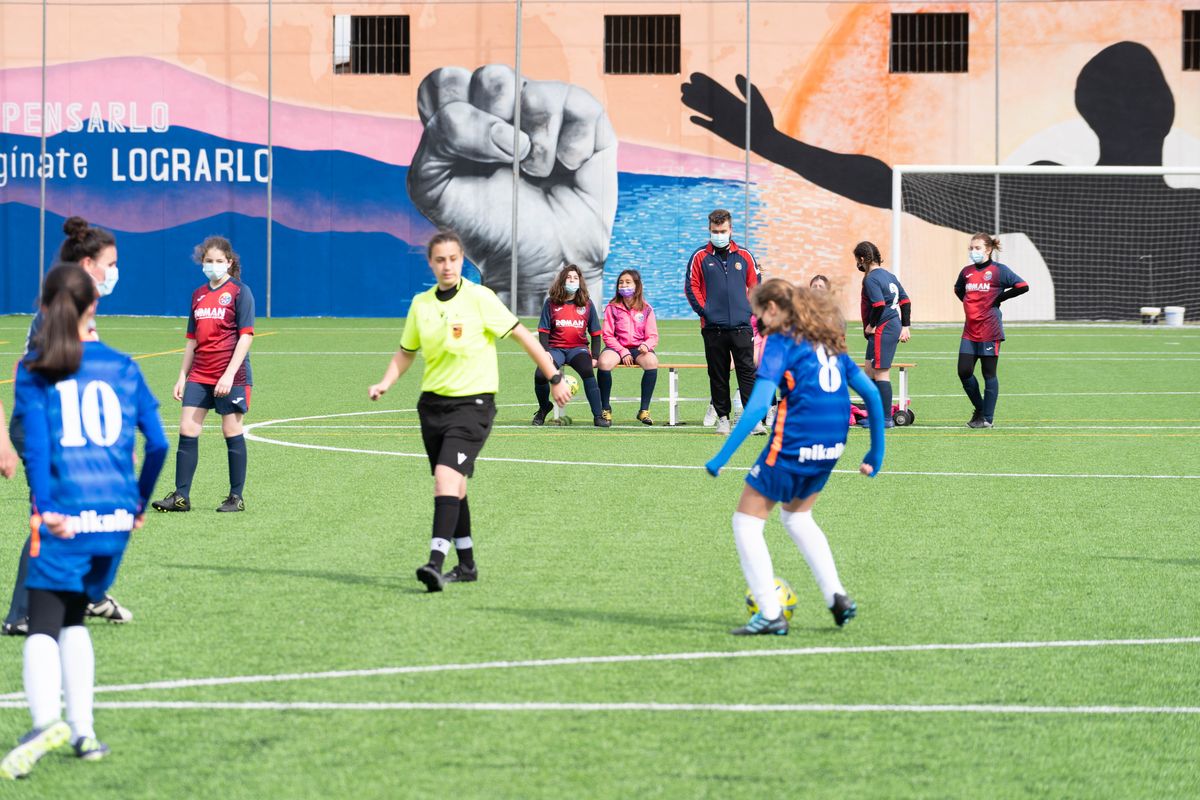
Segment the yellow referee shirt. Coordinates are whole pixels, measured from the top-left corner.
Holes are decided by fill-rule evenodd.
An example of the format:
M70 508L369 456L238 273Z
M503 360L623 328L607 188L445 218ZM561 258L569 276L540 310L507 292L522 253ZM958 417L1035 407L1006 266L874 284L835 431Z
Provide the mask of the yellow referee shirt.
M456 397L497 392L499 379L495 341L511 332L519 321L501 302L492 290L463 279L454 297L444 301L437 299L437 285L414 297L403 330L400 347L409 352L421 351L426 362L420 389L443 396Z

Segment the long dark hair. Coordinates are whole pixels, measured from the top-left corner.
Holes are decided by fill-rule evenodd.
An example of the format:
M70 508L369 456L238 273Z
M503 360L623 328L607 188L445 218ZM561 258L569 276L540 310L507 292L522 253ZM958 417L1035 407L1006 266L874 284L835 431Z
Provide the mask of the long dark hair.
M630 308L634 310L640 311L644 309L646 304L643 295L643 285L640 272L634 269L624 269L618 276L614 290L614 295L610 303L623 303L625 299L619 293L618 288L620 283L620 279L627 274L633 279L635 286L635 291L630 300Z
M73 263L77 264L85 258L96 260L104 249L109 246L115 246L115 238L111 233L101 228L91 227L85 218L73 216L64 221L63 230L66 237L61 245L59 253L59 261L63 263Z
M37 356L26 364L27 368L54 383L77 371L81 363L83 348L79 331L80 320L86 311L96 300L98 296L94 280L84 269L75 264L64 264L55 267L46 275L41 294L43 322L32 343L32 350Z
M579 267L573 264L568 264L562 268L553 281L548 292L549 300L556 305L564 305L570 303L582 308L587 306L590 299L585 280ZM565 289L566 276L572 272L576 273L579 280L579 287L573 295L568 295Z
M208 237L193 249L193 260L198 264L203 264L204 257L210 249L217 249L223 252L230 264L227 275L234 280L240 280L241 272L240 258L233 249L229 240L220 236L214 235Z

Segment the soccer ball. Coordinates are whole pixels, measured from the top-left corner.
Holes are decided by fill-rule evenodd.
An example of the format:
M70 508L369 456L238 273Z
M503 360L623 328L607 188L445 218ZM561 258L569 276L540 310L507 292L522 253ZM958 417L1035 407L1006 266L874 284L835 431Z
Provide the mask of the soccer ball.
M579 383L577 378L572 375L563 375L563 382L568 387L572 398L578 394L579 388Z
M792 587L783 578L775 577L775 590L783 611L784 619L791 620L797 603L797 597ZM745 600L748 612L751 616L760 610L751 591L747 589L745 593Z

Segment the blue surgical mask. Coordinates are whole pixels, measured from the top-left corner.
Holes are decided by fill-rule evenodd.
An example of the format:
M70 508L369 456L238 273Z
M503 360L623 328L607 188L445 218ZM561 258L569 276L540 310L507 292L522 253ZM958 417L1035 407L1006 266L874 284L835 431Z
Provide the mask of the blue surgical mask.
M976 250L971 250L969 253L971 260L977 265L984 262L989 258L985 252Z
M636 290L635 287L619 287L617 291L620 296L626 298L634 296Z
M113 265L105 268L105 273L104 280L96 284L98 295L104 297L111 294L118 282L119 278L119 271L117 266Z
M710 233L710 241L715 248L719 249L723 249L729 246L730 240L730 233Z
M202 270L205 275L211 282L220 280L227 274L229 266L227 262L218 263L208 262L202 263Z
M568 295L572 295L577 292L579 288L579 284L576 282L568 282L564 284L564 289Z

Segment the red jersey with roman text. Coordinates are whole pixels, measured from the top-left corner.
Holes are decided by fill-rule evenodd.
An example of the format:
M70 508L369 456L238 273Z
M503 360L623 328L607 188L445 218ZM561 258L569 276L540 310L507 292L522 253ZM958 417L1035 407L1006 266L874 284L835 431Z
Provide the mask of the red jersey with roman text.
M1005 339L1000 308L996 304L996 300L1005 290L1027 284L1004 264L988 260L982 264L963 267L955 285L962 288L965 319L962 337L970 341L981 342L1001 341Z
M601 336L601 326L596 309L590 300L585 307L570 303L559 305L553 304L548 297L544 302L538 329L540 333L548 334L550 348L566 350L588 347L589 336Z
M230 363L240 336L245 333L253 334L254 318L254 300L250 289L238 280L228 279L214 289L207 282L193 292L186 337L196 341L195 356L186 380L202 384L216 385ZM233 385L252 385L250 361L248 355L234 377Z

